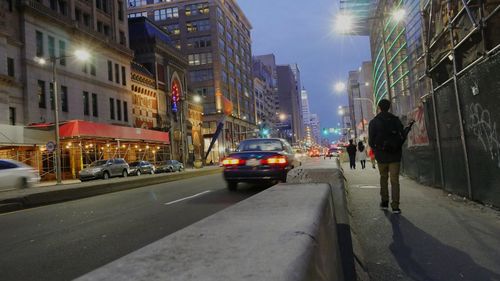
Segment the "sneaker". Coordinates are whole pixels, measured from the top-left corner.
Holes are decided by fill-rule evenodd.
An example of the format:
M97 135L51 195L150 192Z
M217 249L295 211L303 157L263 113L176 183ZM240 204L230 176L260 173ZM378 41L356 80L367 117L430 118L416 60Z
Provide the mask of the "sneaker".
M400 208L393 208L392 210L393 214L401 214L402 213Z
M380 208L386 210L388 209L389 205L390 204L386 201L382 201L380 204Z

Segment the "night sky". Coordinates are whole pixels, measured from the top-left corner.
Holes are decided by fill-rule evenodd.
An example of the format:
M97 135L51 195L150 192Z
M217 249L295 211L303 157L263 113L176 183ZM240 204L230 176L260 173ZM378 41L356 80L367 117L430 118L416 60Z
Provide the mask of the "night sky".
M337 114L337 106L347 104L347 93L335 93L333 87L336 81L347 81L348 71L358 69L362 61L370 61L369 37L343 36L334 34L334 17L338 9L338 0L330 0L298 1L293 0L236 0L253 25L252 36L253 46L253 55L275 53L278 64L291 64L296 63L300 66L302 85L308 90L310 102L311 112L319 114L322 127L336 127L340 119Z

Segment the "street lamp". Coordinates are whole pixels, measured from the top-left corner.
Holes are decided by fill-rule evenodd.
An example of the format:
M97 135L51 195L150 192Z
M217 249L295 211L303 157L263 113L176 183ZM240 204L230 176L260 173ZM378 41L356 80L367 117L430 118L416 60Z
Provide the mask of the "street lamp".
M281 121L285 121L287 118L286 114L282 113L279 115L279 120Z
M85 61L90 58L90 54L85 50L80 49L75 51L73 55L66 55L57 57L55 56L50 57L49 60L52 65L52 78L53 90L55 129L56 146L55 150L56 166L56 178L57 184L61 184L62 180L61 175L61 153L60 142L59 119L59 115L58 111L59 107L58 94L57 75L57 71L56 65L59 60L71 57L75 57L77 59L81 61ZM48 61L44 58L36 58L35 60L41 65L45 65Z
M193 97L193 101L196 103L200 103L202 100L201 96L197 95L194 95Z
M337 82L335 85L335 91L339 93L343 92L343 90L344 92L346 88L346 84L343 82Z

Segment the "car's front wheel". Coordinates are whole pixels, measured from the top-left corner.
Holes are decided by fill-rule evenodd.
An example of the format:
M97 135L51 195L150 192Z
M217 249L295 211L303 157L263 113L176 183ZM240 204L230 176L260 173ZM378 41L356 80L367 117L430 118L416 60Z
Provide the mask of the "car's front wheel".
M29 184L26 178L25 177L21 177L23 178L20 178L18 184L18 188L22 189L30 187L29 186Z
M227 186L228 190L232 191L236 191L237 189L238 182L234 181L227 181Z
M108 172L104 172L103 175L103 179L107 180L108 178L109 180L109 176L110 177Z
M141 171L139 170L137 170L136 175L139 176L141 175Z
M122 173L122 177L124 177L124 178L128 176L128 174L127 170L123 170ZM138 174L139 176L139 171Z

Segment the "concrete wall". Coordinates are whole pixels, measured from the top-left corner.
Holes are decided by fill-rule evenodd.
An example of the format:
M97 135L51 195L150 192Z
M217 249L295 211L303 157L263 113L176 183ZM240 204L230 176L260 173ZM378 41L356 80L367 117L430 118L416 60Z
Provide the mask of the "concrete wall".
M338 245L336 217L334 213L334 202L330 185L324 184L281 184L264 191L250 198L139 250L90 273L76 280L201 280L205 281L238 280L344 280Z

